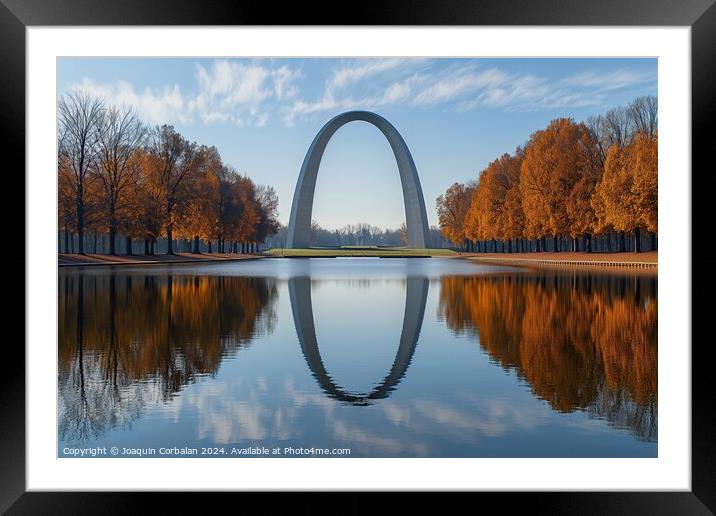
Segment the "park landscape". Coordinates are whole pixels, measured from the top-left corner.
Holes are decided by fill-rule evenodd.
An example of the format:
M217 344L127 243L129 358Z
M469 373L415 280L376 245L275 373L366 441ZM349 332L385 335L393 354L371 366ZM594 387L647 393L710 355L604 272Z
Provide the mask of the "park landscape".
M151 83L142 90L123 80L112 86L84 76L110 66L98 59L67 63L68 77L58 93L58 456L71 457L79 447L119 446L122 456L187 456L209 449L215 456L232 457L231 449L312 450L311 454L368 457L649 457L658 454L657 350L658 246L658 102L655 93L655 60L600 60L601 77L590 60L363 60L168 60L155 66L195 77L199 93L192 97L185 82L161 90ZM505 124L498 143L480 126ZM128 73L147 64L130 60L117 66ZM299 96L311 85L321 94L315 102ZM390 189L402 193L402 202L386 202ZM253 167L237 166L237 148ZM264 149L278 139L281 143L272 154ZM374 126L351 133L356 123ZM330 174L349 174L331 183ZM471 143L459 140L467 128Z
M554 119L548 127L534 132L525 145L490 162L475 180L451 185L436 201L441 236L439 249L454 247L457 251L477 253L595 253L652 252L642 260L654 262L658 227L658 113L656 97L638 97L628 105L616 107L581 124L571 119ZM133 255L133 239L143 243L143 255L153 256L158 239L164 236L167 256L182 247L196 259L203 253L240 254L253 253L281 228L277 216L278 199L273 187L259 185L222 163L217 149L190 142L168 125L149 129L132 112L102 105L101 99L78 95L60 101L62 132L58 156L59 216L63 255L76 254L98 254L98 240L108 255ZM377 253L382 237L396 248L408 245L404 226L379 236L357 224L352 236L330 235L315 222L311 232L335 244L288 255L357 254L341 244L341 240L360 241L360 232L369 233L367 241L377 249L362 253ZM285 250L268 249L272 256L286 256ZM124 254L119 251L118 235L124 235ZM397 249L385 249L385 255L395 254ZM96 148L89 149L89 141L94 139ZM437 253L424 249L425 256ZM416 254L408 248L404 254Z

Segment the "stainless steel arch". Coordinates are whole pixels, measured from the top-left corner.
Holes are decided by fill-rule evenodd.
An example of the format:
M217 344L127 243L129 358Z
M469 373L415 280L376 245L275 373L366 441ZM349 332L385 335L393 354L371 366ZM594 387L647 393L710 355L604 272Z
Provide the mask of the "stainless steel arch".
M289 278L289 293L294 322L302 352L313 375L325 393L330 397L347 404L363 406L368 405L374 400L387 398L405 375L412 359L418 340L423 320L429 284L429 280L424 277L408 277L406 281L406 303L400 341L395 359L389 372L370 393L351 393L344 390L334 381L325 368L319 351L313 314L311 292L311 278L307 276Z
M350 111L338 115L325 124L315 137L304 159L295 189L289 223L286 248L307 248L309 244L311 218L317 174L324 151L333 134L342 126L352 121L365 121L377 127L384 135L392 148L399 170L404 200L409 248L425 248L428 240L428 222L422 190L414 161L405 141L393 125L379 115L366 111Z

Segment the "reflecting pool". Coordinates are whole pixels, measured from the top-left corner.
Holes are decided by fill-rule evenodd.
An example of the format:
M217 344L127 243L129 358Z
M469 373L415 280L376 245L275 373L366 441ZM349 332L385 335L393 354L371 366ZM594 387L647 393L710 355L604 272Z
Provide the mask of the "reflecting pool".
M151 456L235 457L250 456L451 457L656 457L658 451L657 354L657 276L537 270L477 264L463 259L386 258L304 259L269 258L254 261L151 266L63 268L59 270L58 456L79 456L79 450L99 450L95 456Z

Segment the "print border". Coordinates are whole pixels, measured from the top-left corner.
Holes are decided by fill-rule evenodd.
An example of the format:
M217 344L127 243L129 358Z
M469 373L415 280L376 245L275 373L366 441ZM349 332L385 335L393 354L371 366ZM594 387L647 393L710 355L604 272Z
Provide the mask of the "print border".
M176 0L118 0L101 4L92 0L0 0L0 104L2 139L8 149L14 149L14 161L6 163L5 170L25 170L25 103L26 26L136 25L151 26L176 25L405 25L654 26L691 26L692 120L692 169L706 171L714 134L716 77L716 55L713 36L716 32L716 7L713 0L688 0L676 3L670 0L574 0L570 2L549 1L489 0L478 2L468 0L367 2L350 4L350 17L340 17L337 11L319 4L287 3L280 10L267 3ZM692 492L605 493L479 493L499 503L507 496L534 511L555 514L624 512L708 514L716 510L716 443L716 428L711 411L716 404L708 356L707 340L692 349ZM16 356L8 357L0 397L0 510L13 514L57 513L66 514L124 513L145 508L147 502L161 496L164 503L187 510L192 505L185 494L93 493L25 492L25 356L21 347L14 345ZM692 190L692 235L709 234L696 229L706 219L707 188ZM692 273L700 277L700 287L693 293L708 292L713 282L706 267L714 264L714 259L692 259ZM692 322L703 321L710 303L693 303ZM370 497L356 497L355 507L370 508ZM25 277L33 272L26 268Z

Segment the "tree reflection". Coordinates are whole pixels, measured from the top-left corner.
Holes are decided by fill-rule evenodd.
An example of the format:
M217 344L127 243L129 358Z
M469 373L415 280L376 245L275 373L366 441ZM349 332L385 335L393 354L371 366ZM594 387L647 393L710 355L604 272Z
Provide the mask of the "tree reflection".
M215 374L223 358L250 344L255 337L272 331L275 320L276 285L272 280L252 277L211 277L166 275L90 274L68 272L60 275L58 372L59 398L59 435L61 440L74 441L96 437L111 428L129 425L148 404L165 402L183 387L201 376Z
M562 412L583 410L596 417L607 419L612 424L630 429L642 440L655 441L657 437L657 283L655 276L618 277L602 275L547 273L531 275L444 277L441 283L439 315L455 333L472 333L493 360L507 370L513 370L530 385L535 395L547 401L553 409Z

